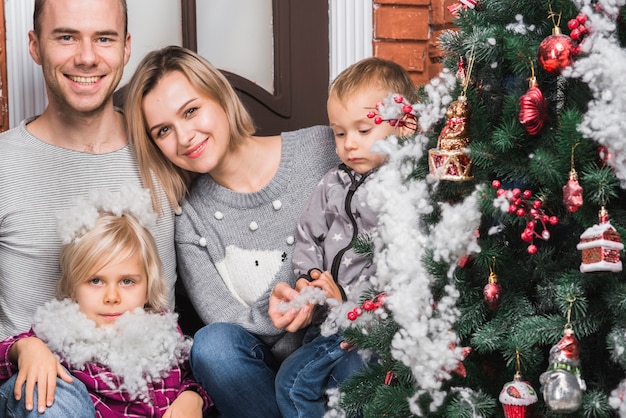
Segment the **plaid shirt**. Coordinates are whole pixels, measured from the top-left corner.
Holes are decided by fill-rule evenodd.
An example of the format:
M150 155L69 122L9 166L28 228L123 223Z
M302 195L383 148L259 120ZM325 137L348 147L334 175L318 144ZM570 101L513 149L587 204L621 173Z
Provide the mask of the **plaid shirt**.
M159 418L163 416L171 404L183 391L190 390L197 392L204 400L204 412L214 404L206 392L192 377L188 360L178 367L173 368L167 377L158 382L148 382L150 400L132 399L130 394L119 389L121 381L119 377L113 375L107 367L94 363L86 363L83 370L72 368L68 363L61 361L62 365L69 370L72 375L84 383L94 404L97 418ZM0 343L0 383L4 382L17 372L17 368L9 361L9 350L15 342L21 339L35 335L31 328L30 331L16 336L10 337ZM111 389L107 382L112 382L116 388Z

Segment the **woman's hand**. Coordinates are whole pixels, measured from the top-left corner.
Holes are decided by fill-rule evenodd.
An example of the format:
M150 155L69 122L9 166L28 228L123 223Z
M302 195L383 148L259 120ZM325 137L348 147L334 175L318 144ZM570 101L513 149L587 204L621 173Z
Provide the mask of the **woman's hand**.
M38 337L27 337L15 342L9 352L9 359L19 368L14 389L15 400L20 400L22 395L22 387L25 383L25 406L28 411L34 410L34 394L35 384L37 384L37 394L38 402L37 409L39 413L44 413L47 407L53 406L57 376L69 383L73 381L72 377L45 344Z
M273 323L277 328L286 330L290 332L294 332L310 324L312 319L313 307L311 304L307 304L298 310L294 309L284 312L279 308L282 302L288 303L294 299L299 295L298 291L292 288L287 283L281 282L274 287L269 300L269 309L268 313ZM305 279L300 279L296 284L296 288L301 289L309 282Z
M202 418L203 399L197 392L190 390L185 390L177 397L167 410L163 417L164 418Z

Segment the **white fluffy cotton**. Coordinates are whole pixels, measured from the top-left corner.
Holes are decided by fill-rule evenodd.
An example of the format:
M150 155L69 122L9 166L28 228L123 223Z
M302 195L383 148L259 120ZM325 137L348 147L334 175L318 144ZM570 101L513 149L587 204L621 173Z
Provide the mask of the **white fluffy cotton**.
M173 313L148 313L140 308L124 314L111 327L98 327L80 311L78 305L68 299L61 301L53 300L38 309L34 317L33 330L40 339L44 341L53 353L77 369L82 369L87 362L98 363L107 366L114 375L121 378L121 389L126 391L133 397L145 398L148 394L148 382L157 381L167 376L172 368L188 358L192 342L178 332L177 315ZM115 382L107 382L113 386Z

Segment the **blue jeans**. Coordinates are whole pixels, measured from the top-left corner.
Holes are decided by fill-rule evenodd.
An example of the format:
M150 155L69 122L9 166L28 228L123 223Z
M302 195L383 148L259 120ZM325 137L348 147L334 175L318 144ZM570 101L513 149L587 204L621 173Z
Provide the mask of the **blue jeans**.
M341 349L340 344L344 339L338 334L326 337L319 335L298 349L285 360L281 366L276 378L276 397L283 418L322 418L326 412L325 403L326 405L325 393L328 388L336 387L344 380L363 367L365 363L356 349L350 351ZM310 337L310 331L305 338Z
M93 418L95 415L95 408L84 384L79 380L75 378L72 383L68 383L57 377L57 383L53 405L47 408L44 414L39 414L37 410L37 388L35 385L34 407L32 411L27 411L25 407L25 401L24 386L22 389L22 395L20 401L15 400L13 392L17 373L0 386L0 416L8 418L20 418L24 417L33 418L37 417L54 418Z
M228 323L213 323L203 327L195 334L190 359L193 375L209 394L222 417L227 418L280 418L274 387L275 376L279 365L268 347L253 335L240 326Z

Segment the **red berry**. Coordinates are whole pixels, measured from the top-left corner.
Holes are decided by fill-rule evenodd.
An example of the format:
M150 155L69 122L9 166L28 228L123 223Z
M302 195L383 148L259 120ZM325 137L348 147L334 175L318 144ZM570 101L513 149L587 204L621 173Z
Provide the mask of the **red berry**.
M550 224L555 225L558 223L558 217L556 216L551 216L549 219Z
M530 221L526 223L528 224L527 225L526 228L531 231L533 231L536 225L535 221Z
M376 112L372 111L371 111L367 113L367 117L371 119L375 117L376 116Z
M492 187L496 189L499 189L501 186L501 182L498 180L493 180L492 183Z
M513 202L516 206L520 206L522 203L522 199L518 198Z
M534 245L532 244L528 246L527 250L529 254L533 255L537 253L537 247Z
M510 213L515 213L517 211L517 207L514 205L510 205L508 211Z
M378 110L383 107L384 107L384 103L382 102L378 102L378 104L377 102L375 106Z
M532 240L532 232L527 231L529 230L524 230L521 235L521 239L526 242L531 242Z
M523 208L519 208L518 210L517 208L516 215L519 217L523 217L526 213L525 209Z
M496 196L501 196L505 194L506 192L506 190L502 189L498 189L496 193L498 195Z
M581 13L577 15L576 20L581 24L582 24L586 23L587 19L587 16L584 14Z
M523 193L523 197L526 199L530 199L532 196L532 192L529 190L525 190Z
M348 319L351 321L353 321L357 319L357 314L353 311L349 311L347 314Z
M411 105L408 104L404 104L402 108L403 113L408 114L412 113L413 109Z
M580 22L576 19L572 19L568 21L568 27L571 31L572 30L576 28L577 28Z
M570 36L573 40L577 40L580 38L581 34L580 30L577 27L570 32Z
M363 304L363 308L367 311L371 311L375 309L375 305L373 301L369 300L365 300Z
M402 103L404 99L403 98L401 95L395 95L394 97L394 101L397 103Z
M512 191L514 197L517 198L520 196L521 192L519 188L514 188Z
M395 127L396 126L398 121L396 119L393 119L389 120L389 125L393 127Z
M357 306L353 310L357 316L361 316L363 313L363 312L362 308Z
M377 116L374 120L375 124L380 124L384 121L383 120L381 116Z
M538 199L534 201L533 200L532 206L533 204L533 207L537 209L541 207L542 205L542 201Z

